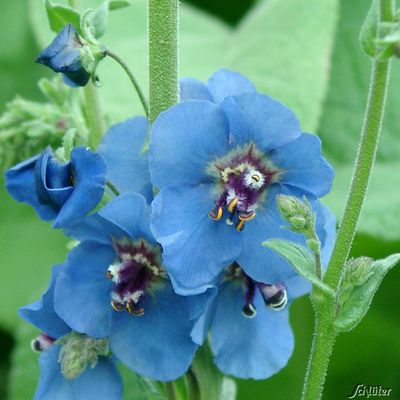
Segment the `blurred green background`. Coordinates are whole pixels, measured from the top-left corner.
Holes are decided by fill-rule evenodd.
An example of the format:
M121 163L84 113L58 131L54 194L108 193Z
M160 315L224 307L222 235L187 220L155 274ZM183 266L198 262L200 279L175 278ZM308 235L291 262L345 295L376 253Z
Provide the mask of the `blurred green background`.
M181 74L194 76L204 81L214 71L223 66L238 70L251 78L260 90L268 93L290 105L300 117L304 130L316 132L323 138L324 153L336 167L336 177L332 194L325 200L340 216L348 186L366 99L370 62L362 53L358 43L358 32L370 2L366 0L218 0L188 0L183 2L181 13ZM29 207L13 202L7 194L1 180L0 204L0 399L27 400L31 398L38 376L37 355L30 351L29 342L36 332L18 318L17 308L39 297L46 286L52 264L63 261L67 253L66 239L37 218ZM330 365L324 399L329 400L346 399L356 384L379 385L392 388L391 398L400 399L400 333L399 292L400 272L398 268L391 271L384 281L367 316L354 331L338 338ZM353 255L366 255L378 258L400 251L400 145L398 112L400 104L400 63L394 60L388 107L377 164L353 249ZM17 94L32 100L43 101L36 84L39 77L51 75L44 68L32 63L40 48L52 39L40 0L2 2L0 16L0 110ZM313 331L313 317L309 299L303 298L296 301L291 310L291 318L296 340L295 352L287 367L267 381L238 381L239 399L299 399ZM147 52L145 0L135 0L130 8L113 13L104 42L129 63L143 85L147 84ZM140 112L140 107L119 68L106 60L99 71L104 86L100 89L104 109L112 122ZM99 0L80 0L86 5L97 5Z

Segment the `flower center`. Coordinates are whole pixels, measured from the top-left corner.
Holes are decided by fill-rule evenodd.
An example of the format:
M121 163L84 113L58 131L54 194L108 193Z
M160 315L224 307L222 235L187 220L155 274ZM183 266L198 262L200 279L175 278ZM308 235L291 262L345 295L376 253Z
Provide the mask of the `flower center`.
M111 306L117 311L127 310L131 314L138 316L144 315L144 304L147 292L151 287L156 282L166 278L165 270L161 267L161 257L159 247L151 245L143 239L134 242L127 240L122 240L114 241L114 245L118 258L115 263L109 266L106 273L106 277L115 283L115 287L111 293Z
M253 318L256 314L256 308L254 304L254 299L258 289L264 301L265 305L273 310L278 311L284 309L287 304L287 293L284 285L280 283L274 284L269 284L255 281L245 274L239 265L235 262L228 268L227 275L227 279L240 282L244 289L244 304L242 310L243 315L248 318Z
M245 222L252 220L256 215L256 208L265 195L268 186L278 181L281 171L270 162L266 155L258 150L253 142L229 152L225 157L216 160L209 166L208 173L214 177L217 187L218 196L214 207L209 214L210 218L216 221L221 220L225 209L229 212L226 222L229 225L235 225L235 228L239 231L243 230Z

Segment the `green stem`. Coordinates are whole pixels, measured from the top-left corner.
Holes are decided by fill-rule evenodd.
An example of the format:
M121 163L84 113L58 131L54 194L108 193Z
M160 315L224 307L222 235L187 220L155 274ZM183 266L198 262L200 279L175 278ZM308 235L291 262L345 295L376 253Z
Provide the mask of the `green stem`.
M330 358L333 348L337 333L333 324L334 319L333 308L334 299L330 298L315 288L312 294L315 311L315 330L305 380L302 397L303 400L318 400L322 398L322 394Z
M377 151L378 141L382 123L390 69L390 61L380 61L374 60L373 65L367 107L356 161L351 185L337 238L331 259L324 280L331 288L337 292L343 269L350 252L357 225ZM317 400L321 399L327 371L337 332L334 327L335 313L335 300L331 298L316 288L313 288L312 298L315 309L316 319L315 332L308 365L303 391L302 400ZM394 0L380 0L380 22L393 21Z
M92 149L96 149L101 140L103 135L105 131L105 126L101 109L99 96L98 95L97 89L92 82L89 82L84 88L85 104L85 108L89 130L89 145Z
M143 107L145 113L148 118L149 116L149 108L146 99L142 90L138 82L133 74L125 62L117 55L110 50L108 48L105 52L105 53L117 62L124 70L125 71L134 87L134 88L138 95L141 103Z
M169 381L171 382L165 382L165 386L168 400L175 400L177 399L176 394L175 386L173 381Z
M115 196L119 196L121 194L118 188L109 180L106 181L106 186L112 191Z
M366 113L362 130L360 144L350 189L347 200L345 209L330 263L325 276L325 282L333 288L337 287L343 267L349 255L359 217L369 181L376 154L383 117L389 76L390 68L390 61L374 61L372 71L370 88ZM393 21L393 0L380 0L380 21Z
M187 394L187 399L190 400L200 400L201 396L200 395L200 390L198 381L196 376L191 367L189 369L185 375L186 386Z
M149 17L149 68L150 90L150 123L153 123L160 113L178 102L178 0L149 0L148 19Z

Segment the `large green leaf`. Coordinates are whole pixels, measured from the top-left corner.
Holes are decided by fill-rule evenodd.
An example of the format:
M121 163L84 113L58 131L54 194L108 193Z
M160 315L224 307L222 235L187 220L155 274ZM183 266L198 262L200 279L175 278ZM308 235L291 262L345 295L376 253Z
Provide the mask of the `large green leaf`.
M240 71L253 80L259 90L279 99L295 110L300 120L304 130L313 132L317 129L327 86L331 51L338 12L338 0L264 0L259 3L242 22L232 40L231 50L229 54L227 66Z
M362 210L358 227L358 231L364 233L386 240L398 240L400 237L400 189L400 173L400 162L376 162ZM332 191L323 201L330 206L337 216L341 216L342 214L348 190L350 184L353 166L336 164L335 173L335 177Z
M330 83L319 132L324 144L324 148L332 157L341 162L352 163L355 157L364 111L366 105L371 65L369 57L365 54L359 42L359 34L360 28L367 14L371 2L363 0L341 0L341 15L333 55ZM397 161L400 150L400 141L398 137L399 126L398 121L398 112L400 105L400 93L398 89L400 82L400 68L398 61L394 60L391 75L391 79L382 136L378 153L378 161Z
M0 325L12 330L19 318L17 312L18 307L35 300L34 295L46 287L50 277L51 265L64 261L67 251L66 244L67 240L60 231L51 230L50 226L39 219L30 207L14 202L2 187L4 183L0 182L0 213L1 217L0 232L1 254L2 266L0 270L0 302L2 306L0 316Z

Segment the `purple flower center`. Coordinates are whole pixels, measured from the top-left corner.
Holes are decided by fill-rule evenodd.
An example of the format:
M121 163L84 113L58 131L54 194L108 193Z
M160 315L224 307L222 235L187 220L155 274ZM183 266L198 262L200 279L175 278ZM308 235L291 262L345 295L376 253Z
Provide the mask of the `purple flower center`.
M283 283L269 284L255 281L248 276L235 261L227 270L227 279L235 281L240 283L244 290L244 304L242 310L243 315L248 318L253 318L256 314L256 308L254 304L254 299L258 289L266 306L276 311L282 310L287 304L287 293Z
M253 219L256 215L256 209L259 203L264 197L268 186L278 181L281 171L268 159L266 155L258 150L254 143L250 143L242 147L239 147L230 152L225 156L212 162L208 169L208 173L214 177L217 188L217 199L215 203L215 207L209 213L210 218L217 221L221 220L225 209L230 213L225 222L229 225L234 225L239 232L244 228L244 223Z
M116 262L108 267L106 277L115 283L115 287L111 293L111 304L115 311L121 311L126 310L131 314L138 316L144 315L144 304L146 296L152 285L161 280L166 278L165 271L161 265L161 255L159 247L150 244L143 239L133 242L127 239L123 240L114 241L114 246L118 258Z

